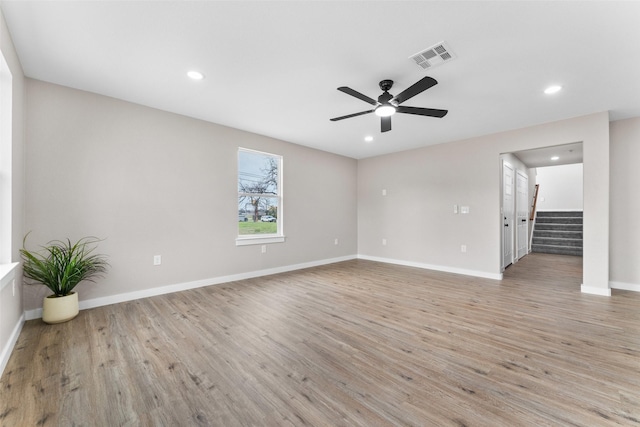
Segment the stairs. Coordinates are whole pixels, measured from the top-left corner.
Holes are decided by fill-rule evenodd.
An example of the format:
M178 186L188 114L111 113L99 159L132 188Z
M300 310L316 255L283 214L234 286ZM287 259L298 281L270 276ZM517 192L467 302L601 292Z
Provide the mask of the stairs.
M532 239L532 252L569 255L582 256L583 240L583 212L541 211L537 211Z

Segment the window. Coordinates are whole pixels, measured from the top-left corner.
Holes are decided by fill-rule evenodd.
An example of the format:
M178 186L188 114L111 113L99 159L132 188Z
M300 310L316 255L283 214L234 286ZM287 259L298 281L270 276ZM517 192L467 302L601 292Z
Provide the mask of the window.
M12 174L12 76L8 66L2 54L0 52L0 264L11 263L11 235L12 213L12 184L11 180Z
M282 215L282 156L241 148L238 152L238 235L236 245L243 245L284 242Z

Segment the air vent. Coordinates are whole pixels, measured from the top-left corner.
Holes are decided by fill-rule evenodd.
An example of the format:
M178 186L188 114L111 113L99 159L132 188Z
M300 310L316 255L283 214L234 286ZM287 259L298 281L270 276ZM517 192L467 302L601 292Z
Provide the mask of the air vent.
M426 69L442 64L449 61L453 60L455 56L445 42L441 42L429 48L411 56L410 59L414 60L421 68Z

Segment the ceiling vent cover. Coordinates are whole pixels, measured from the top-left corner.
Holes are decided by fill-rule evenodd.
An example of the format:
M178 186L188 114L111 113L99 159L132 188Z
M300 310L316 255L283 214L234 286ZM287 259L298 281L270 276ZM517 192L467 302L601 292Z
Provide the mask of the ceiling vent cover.
M420 52L409 57L411 59L415 61L417 65L424 69L428 69L433 67L455 59L455 56L447 44L443 41Z

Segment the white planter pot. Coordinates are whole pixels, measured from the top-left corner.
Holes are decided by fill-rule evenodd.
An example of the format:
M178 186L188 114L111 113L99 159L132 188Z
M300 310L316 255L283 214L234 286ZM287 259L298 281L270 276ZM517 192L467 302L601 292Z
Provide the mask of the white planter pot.
M76 317L79 312L78 295L75 291L66 296L60 297L53 295L44 298L43 305L42 319L45 323L52 324L60 323L68 321Z

